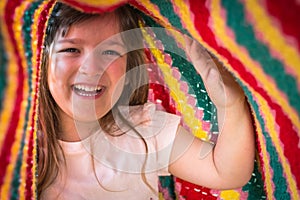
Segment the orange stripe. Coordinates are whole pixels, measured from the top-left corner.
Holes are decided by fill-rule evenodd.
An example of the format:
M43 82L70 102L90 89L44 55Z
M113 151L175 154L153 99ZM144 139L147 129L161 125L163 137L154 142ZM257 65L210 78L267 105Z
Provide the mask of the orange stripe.
M12 112L14 108L14 103L16 98L16 94L17 84L7 84L7 85L5 89L5 97L3 101L3 108L4 108L0 114L0 147L4 146L3 145L3 142L5 138L5 133L7 133L10 121L12 116ZM9 33L8 32L7 27L3 18L1 14L0 19L0 20L3 37L3 41L4 49L6 50L7 56L9 59L6 67L7 73L7 83L17 83L18 81L17 77L18 69L16 61L17 60L15 55L14 54L13 46L10 41Z
M0 18L2 19L0 19L2 22L4 12L4 10L7 0L1 0L0 3ZM2 24L4 23L0 23Z
M274 51L276 51L278 59L287 64L286 68L287 66L292 71L292 75L294 75L299 86L300 82L300 72L299 68L300 64L300 58L298 50L293 46L289 45L281 31L276 28L272 23L272 21L270 17L262 7L260 2L254 0L252 1L244 1L245 8L247 12L251 15L251 17L254 21L252 24L254 29L258 32L264 34L259 34L264 38L263 41Z
M30 77L32 81L32 91L30 95L32 100L29 113L28 129L26 131L27 135L26 141L30 141L30 137L32 137L31 132L34 129L33 138L35 142L37 138L37 120L38 122L37 109L38 99L35 99L36 92L38 92L36 79L39 75L37 70L39 66L38 67L37 59L38 61L37 53L33 53L31 58L32 66L32 76ZM38 50L37 44L38 38L38 24L41 14L49 3L48 1L44 1L35 11L31 28L32 41L31 46L32 52L37 52ZM36 158L37 154L37 150L34 146L32 156L33 167L31 169L33 175L37 173L37 167L36 169L37 163ZM35 193L37 185L37 181L36 176L32 177L33 184L31 189L33 193L33 199L37 199L36 193ZM27 178L27 166L23 165L21 172L22 174L21 179L25 182ZM23 155L27 155L23 157L23 163L27 163L28 153L28 149L24 149ZM20 197L25 198L24 194L26 189L24 183L24 187L20 187ZM49 10L52 11L53 7ZM46 23L44 29L44 31L46 27Z
M24 133L23 128L25 121L24 117L20 117L18 123L16 130L14 141L12 145L11 151L10 162L8 165L6 170L3 188L4 191L9 192L11 183L14 176L14 171L16 164L16 163L20 149L22 137L23 133ZM27 70L27 66L26 62L25 53L22 41L23 41L21 27L22 19L24 11L28 5L30 3L26 1L18 7L15 10L13 29L14 29L14 37L16 41L17 46L16 47L20 55L23 72L25 74L26 74ZM26 96L28 93L28 85L26 84L27 80L25 75L24 80L23 89L23 94L24 96L22 98L23 100L20 107L20 113L19 111L20 116L25 116L27 104L27 100L28 96ZM18 67L15 68L18 69Z
M109 7L120 4L124 2L126 2L126 0L113 0L105 1L89 0L77 0L75 1L83 5L94 7Z
M227 26L226 25L222 15L221 14L221 4L220 0L212 0L211 3L210 8L212 19L213 29L216 36L225 48L238 58L246 67L247 65L247 70L256 77L256 81L261 83L259 84L263 86L263 88L278 105L281 105L283 110L290 119L295 126L300 137L300 119L296 111L291 106L285 97L284 98L285 94L278 90L274 82L271 77L265 74L259 64L253 61L247 52L242 51L244 48L238 45L231 36L228 35L226 31ZM233 73L236 75L238 74L232 69L230 65L226 65L226 62L223 64L230 68Z
M264 183L267 196L267 199L273 199L274 188L273 185L273 173L271 170L271 165L269 157L270 157L266 147L266 142L263 134L261 125L257 118L255 114L254 115L254 121L256 125L256 129L257 133L258 143L260 150L260 155L259 155L262 160L263 164L263 165L259 168L263 170L264 178ZM253 90L251 90L252 95L254 99L256 99L256 100L259 105L261 104L260 101L262 98L263 97L259 97L257 101L256 96L260 96L261 95Z
M287 159L284 154L282 145L277 132L276 125L273 114L265 99L261 96L257 94L256 95L257 99L260 103L259 106L260 104L261 113L263 113L264 118L265 122L265 126L267 129L273 145L274 145L278 154L278 158L280 159L282 166L284 175L285 175L288 186L289 190L290 188L290 193L293 199L300 199L300 197L298 193L296 184L295 180L291 171L291 168Z
M210 52L216 55L218 54L215 49L210 47L203 39L196 28L195 27L194 23L191 16L193 15L188 5L182 1L180 0L173 0L173 4L178 8L177 11L182 22L184 22L184 24L183 24L188 32L190 33L193 38L197 40L200 44Z
M182 114L182 117L186 125L190 128L191 128L192 132L195 136L205 140L208 140L208 136L206 132L202 129L202 121L195 117L195 111L192 106L188 104L187 99L187 97L185 93L181 91L180 87L180 83L177 79L173 77L172 72L172 70L168 63L165 63L163 51L162 53L160 49L157 49L155 44L152 38L148 34L144 29L143 31L144 37L149 46L151 51L153 55L156 59L157 63L163 74L165 82L170 90L170 95L176 103L175 105L177 110Z
M4 108L0 114L0 146L2 150L3 144L3 142L6 136L6 134L10 134L7 131L11 120L14 107L14 103L16 98L16 94L17 84L7 84L7 86L5 89L5 95L6 93L3 103L3 108ZM17 76L18 70L18 66L16 62L17 59L13 53L13 46L10 41L8 32L7 27L3 18L2 12L1 12L0 21L2 28L4 50L5 48L7 55L10 58L8 63L7 64L7 82L10 83L17 83L18 79L17 80L18 74ZM0 199L5 199L9 198L9 191L10 181L9 184L6 180L8 176L5 172L4 182L1 188ZM4 7L3 3L2 5L1 3L1 11Z
M158 19L158 23L161 23L162 26L166 28L172 28L172 26L169 21L168 19L161 15L160 11L156 4L154 4L149 0L143 0L139 2L138 3L147 9L147 11L151 13L151 15Z

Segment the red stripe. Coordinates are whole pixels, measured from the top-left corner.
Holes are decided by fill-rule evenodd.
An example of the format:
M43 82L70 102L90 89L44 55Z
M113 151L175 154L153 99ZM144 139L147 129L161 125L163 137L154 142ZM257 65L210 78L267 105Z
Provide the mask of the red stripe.
M182 184L181 185L181 190L179 194L182 197L187 200L196 200L201 199L210 200L214 200L218 199L218 196L214 196L212 193L211 189L202 186L198 186L194 184L188 182L176 177L175 179L176 183ZM197 190L194 190L195 189Z
M213 32L208 26L209 13L202 0L202 6L200 6L199 1L195 0L190 0L190 10L194 13L195 17L195 26L202 38L221 55L228 59L229 64L231 65L236 72L238 72L242 80L246 82L265 99L268 103L271 109L275 111L276 113L274 117L277 124L279 125L280 129L278 134L283 144L284 154L289 161L293 175L295 176L298 188L300 184L300 178L299 165L300 167L299 159L294 157L296 155L300 155L300 150L298 147L299 142L299 138L297 132L293 129L293 125L291 121L287 115L283 111L280 105L272 101L272 98L268 95L264 89L259 86L257 82L255 77L246 70L244 65L226 49L217 45Z
M212 47L217 50L219 47L216 41L216 38L212 30L208 27L208 23L210 16L210 14L208 10L205 5L207 1L205 0L190 0L189 3L191 12L194 13L194 17L195 21L194 20L194 25L198 32L206 43L207 43Z
M33 167L37 167L38 166L33 166L33 160L38 158L33 157L33 151L35 147L34 145L35 143L35 139L33 136L33 130L32 130L29 132L30 136L28 143L28 149L27 154L28 154L26 162L26 172L25 189L25 199L30 200L32 199L33 195L33 187L32 187L34 183L33 182L33 172L32 174ZM34 111L33 116L36 114ZM33 120L32 122L34 122Z
M248 73L241 62L236 58L231 55L229 51L223 48L219 48L217 52L228 59L229 63L233 68L234 70L240 74L242 80L246 82L268 102L270 109L275 111L274 117L276 122L280 128L279 129L278 136L283 144L282 148L285 156L289 162L293 175L295 176L298 188L300 183L300 174L299 170L300 162L299 158L296 158L295 155L300 155L300 150L298 147L299 142L299 138L297 132L293 129L293 125L291 121L288 117L283 111L280 105L272 101L271 97L269 96L263 88L259 87L255 78L252 74ZM276 166L273 166L274 170L276 170Z
M130 0L130 4L135 7L139 10L141 11L148 16L149 16L157 22L159 23L159 21L158 17L154 16L153 12L144 6L140 1L136 0L132 0L131 2ZM161 23L160 25L162 25Z
M283 32L287 35L292 36L295 40L297 44L298 49L300 52L300 26L299 24L300 8L299 0L298 2L291 0L275 0L277 1L270 0L266 0L266 7L268 11L273 17L277 18L277 22L280 24L279 28L281 28Z
M165 108L167 112L171 113L176 114L176 108L174 104L171 99L172 99L170 96L170 92L165 84L164 80L163 79L159 74L161 74L161 73L158 66L153 64L151 65L151 69L149 73L149 81L150 79L149 89L153 92L149 95L153 95L153 99L155 104L157 100L161 100L161 105ZM155 59L151 53L151 52L146 50L145 52L147 56L147 57L150 61L155 62Z
M13 46L15 55L17 60L18 73L17 74L18 82L12 84L17 84L16 94L16 98L14 104L15 105L13 109L10 122L6 133L0 133L2 134L6 134L3 142L3 146L1 147L0 164L0 188L3 183L6 170L11 158L11 150L15 137L20 116L20 113L23 94L23 90L24 76L21 62L21 58L17 49L17 45L16 41L14 37L13 23L14 19L14 12L16 7L21 4L21 0L17 1L7 1L7 3L4 12L4 18L7 28L8 32L8 36Z
M30 121L29 121L32 128L29 133L30 137L28 143L28 150L27 152L28 156L26 162L27 163L26 168L25 198L29 200L32 199L33 195L33 178L34 174L32 172L34 166L33 165L33 160L36 159L33 154L33 151L36 146L36 138L34 138L34 134L35 122L36 124L35 119L37 111L38 86L39 85L36 85L34 93L35 94L32 100L33 112ZM36 67L35 81L34 81L36 84L39 83L39 79L40 77L38 75L40 71L41 54L45 29L46 28L47 16L49 15L49 11L52 7L55 2L56 1L49 1L44 7L44 8L39 17L37 24L38 24L37 31L37 42L38 40L37 49L37 59L36 63L37 65L32 67Z
M63 0L64 2L65 3L75 7L76 8L82 11L90 13L100 13L112 11L120 6L125 4L126 2L127 4L127 0L121 0L117 3L115 5L111 5L106 7L104 6L102 7L98 6L88 5L88 3L85 3L79 2L75 0Z

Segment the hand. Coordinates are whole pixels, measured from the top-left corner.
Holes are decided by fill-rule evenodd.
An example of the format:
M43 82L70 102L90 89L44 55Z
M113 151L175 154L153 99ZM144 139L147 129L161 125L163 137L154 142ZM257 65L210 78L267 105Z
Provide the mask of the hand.
M197 71L201 76L204 83L206 89L212 101L218 109L223 109L228 108L232 106L237 103L244 103L244 95L243 91L234 78L223 65L211 56L197 41L192 39L185 35L186 47L186 53L190 58L192 63Z
M179 128L176 137L171 156L171 160L177 160L169 166L169 170L173 175L193 183L207 187L221 190L241 187L247 183L251 177L253 170L255 154L255 142L254 131L250 111L245 99L243 91L231 75L220 63L213 59L205 49L196 41L186 37L186 52L195 68L202 78L209 96L217 108L217 114L219 131L218 140L214 146L197 139L183 128ZM183 147L188 146L188 149L181 155ZM191 145L190 141L193 141ZM201 157L198 157L199 153Z

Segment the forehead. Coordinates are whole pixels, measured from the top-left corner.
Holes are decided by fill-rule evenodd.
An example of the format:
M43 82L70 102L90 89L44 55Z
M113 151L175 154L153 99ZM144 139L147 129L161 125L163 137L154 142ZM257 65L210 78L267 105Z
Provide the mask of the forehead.
M77 22L75 22L68 27L63 28L59 31L58 36L58 38L74 38L72 37L78 38L91 39L89 40L99 41L104 40L110 37L119 33L120 33L120 25L118 17L113 13L105 13L107 14L100 15L96 15Z

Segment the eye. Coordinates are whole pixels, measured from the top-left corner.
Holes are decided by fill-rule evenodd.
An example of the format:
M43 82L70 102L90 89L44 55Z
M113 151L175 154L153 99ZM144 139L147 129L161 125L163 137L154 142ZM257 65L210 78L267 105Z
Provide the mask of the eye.
M59 51L60 52L73 53L80 53L80 51L78 49L74 48L66 48Z
M116 56L120 56L122 55L118 52L114 50L106 50L102 52L102 55L107 55Z

